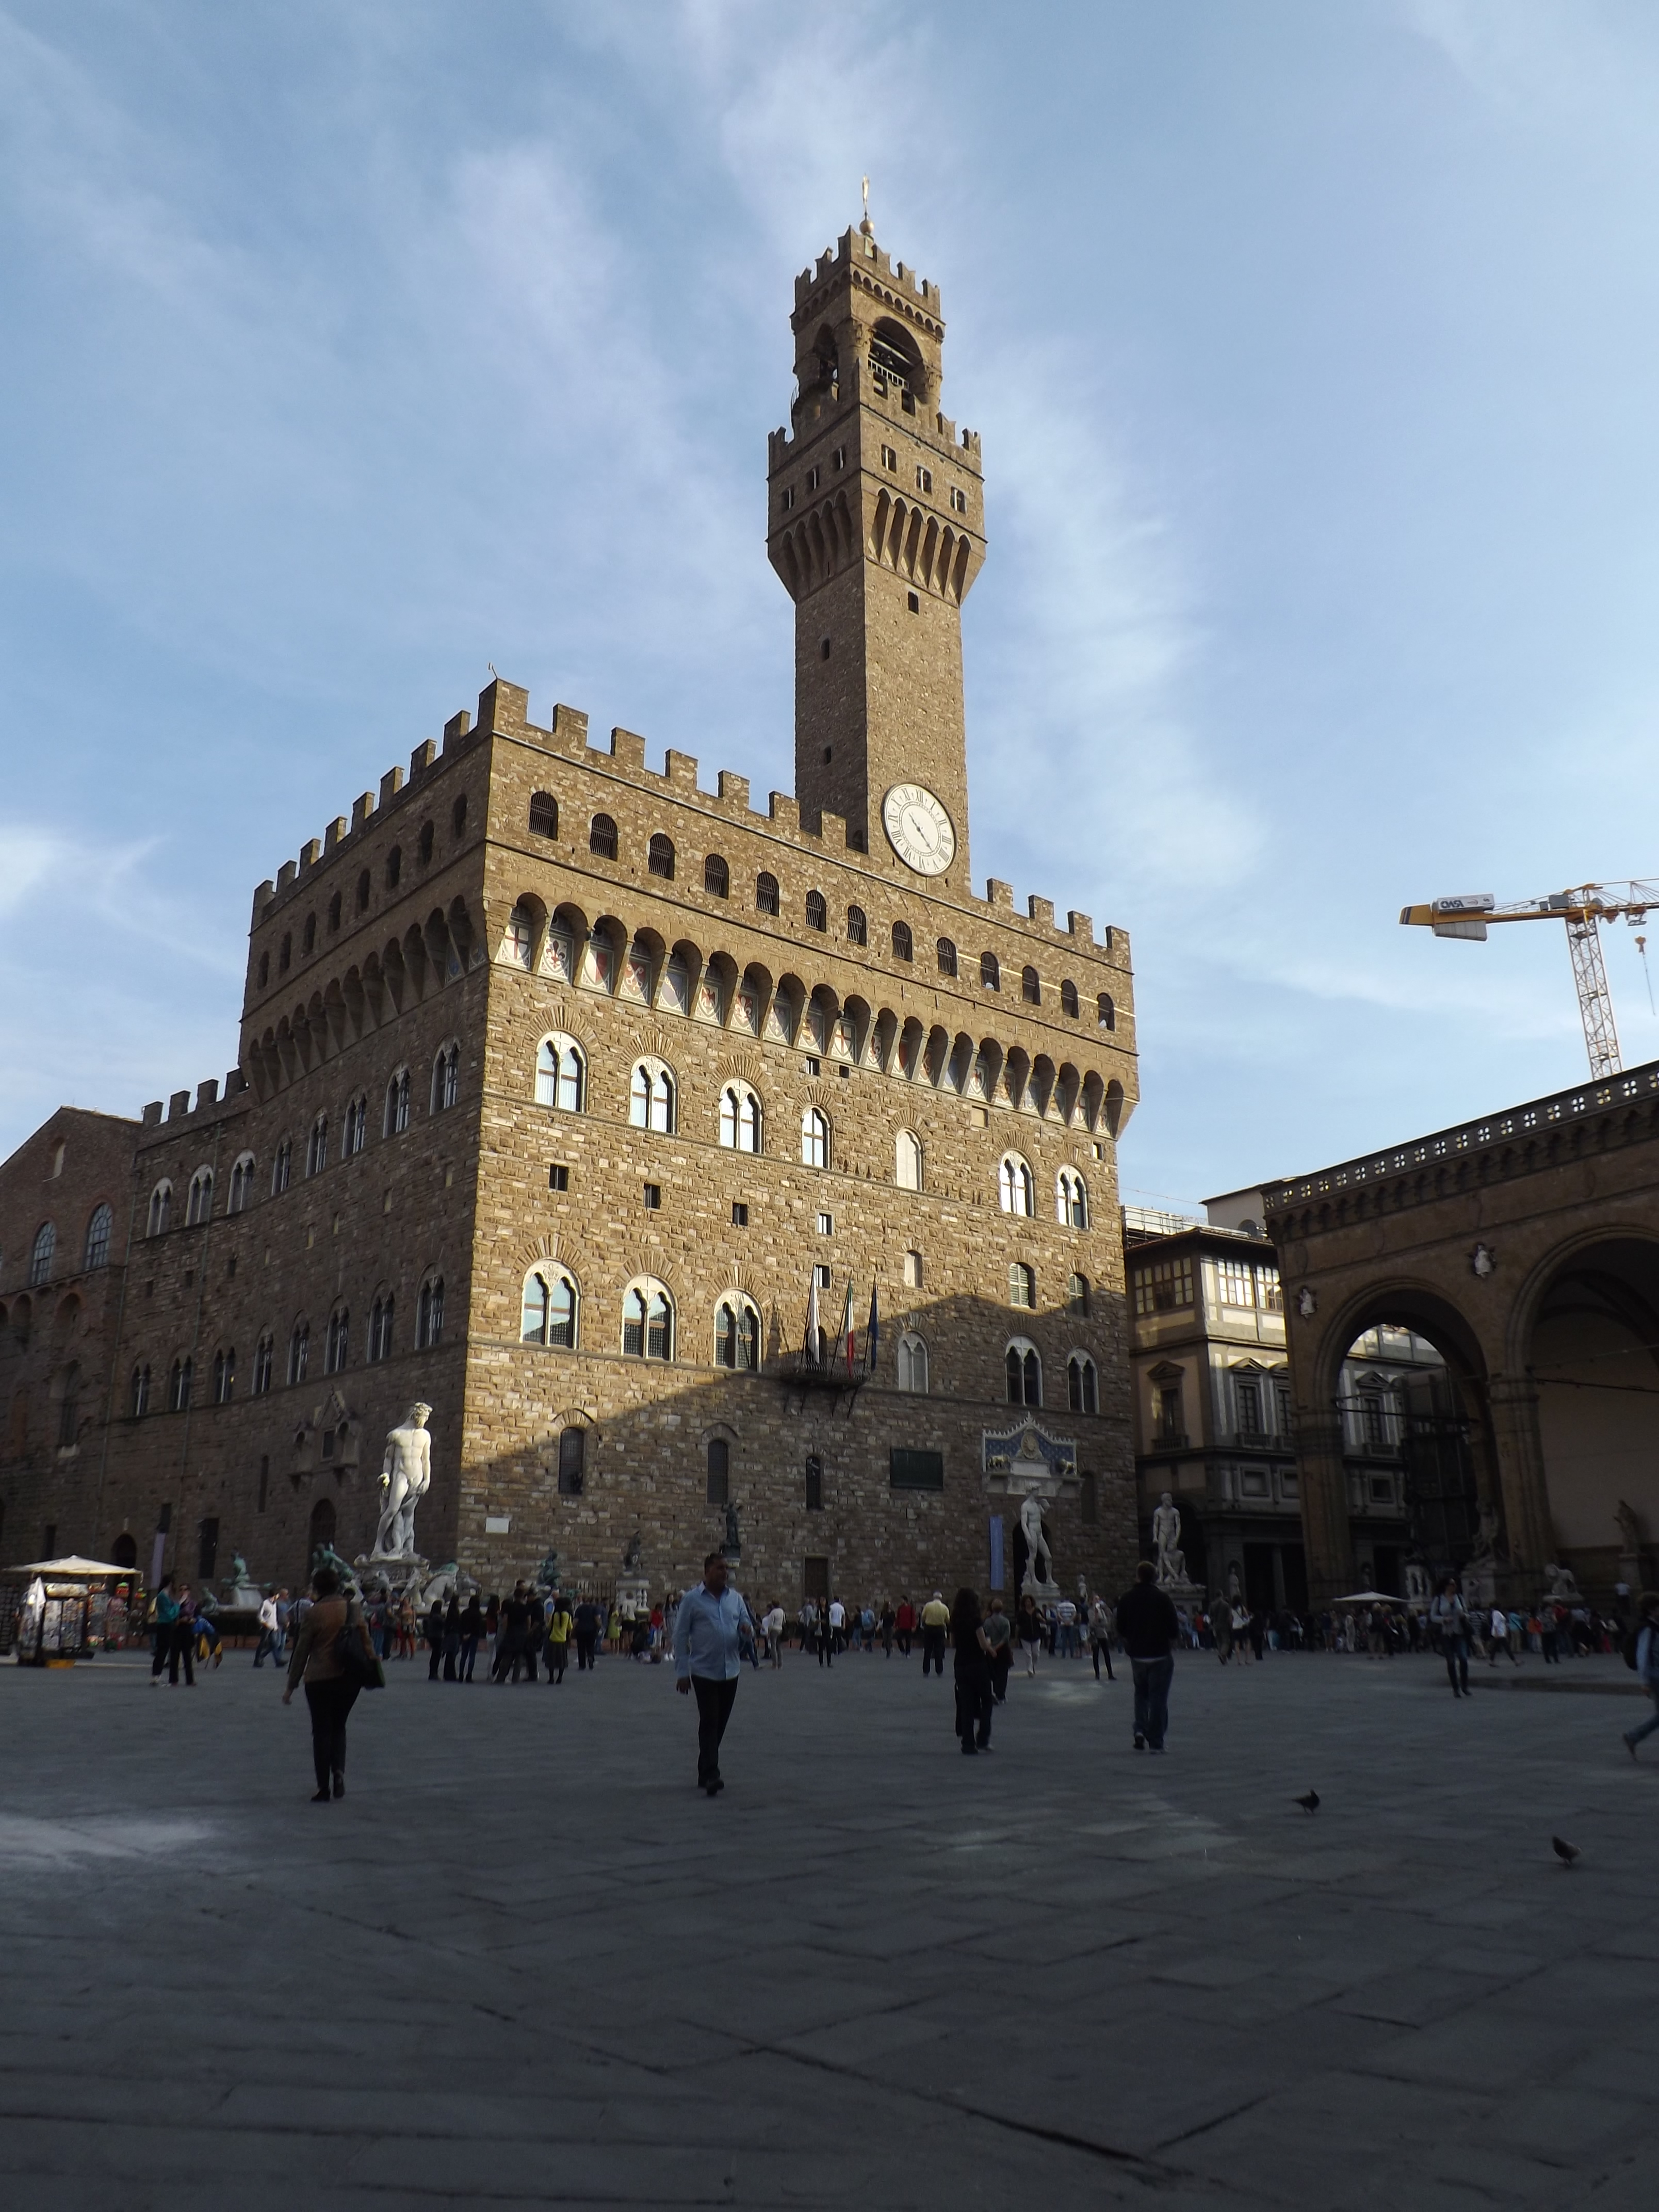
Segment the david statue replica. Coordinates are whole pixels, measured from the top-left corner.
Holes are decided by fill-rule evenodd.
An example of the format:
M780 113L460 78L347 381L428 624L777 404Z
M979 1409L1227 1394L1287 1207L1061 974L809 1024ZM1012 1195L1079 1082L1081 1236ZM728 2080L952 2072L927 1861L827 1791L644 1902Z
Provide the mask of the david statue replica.
M430 1437L426 1425L433 1409L418 1401L410 1407L403 1422L387 1433L380 1484L386 1495L370 1558L373 1562L398 1560L415 1563L414 1522L416 1508L431 1485Z

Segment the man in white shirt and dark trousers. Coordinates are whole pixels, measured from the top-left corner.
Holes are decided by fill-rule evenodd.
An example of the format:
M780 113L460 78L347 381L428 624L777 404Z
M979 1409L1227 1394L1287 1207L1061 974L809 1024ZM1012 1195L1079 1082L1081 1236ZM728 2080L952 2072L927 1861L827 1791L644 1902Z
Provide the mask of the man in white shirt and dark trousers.
M687 1593L679 1607L674 1632L676 1689L682 1695L695 1692L699 1713L697 1786L712 1798L725 1786L718 1767L720 1747L732 1711L741 1668L739 1631L745 1623L752 1637L755 1626L742 1595L727 1588L728 1563L723 1553L713 1551L705 1559L702 1582Z

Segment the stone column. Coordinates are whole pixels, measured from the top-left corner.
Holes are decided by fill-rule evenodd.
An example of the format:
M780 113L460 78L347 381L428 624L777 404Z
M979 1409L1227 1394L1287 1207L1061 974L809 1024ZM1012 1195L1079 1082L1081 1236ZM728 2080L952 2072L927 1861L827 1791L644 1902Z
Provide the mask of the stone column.
M1555 1540L1548 1502L1539 1424L1537 1388L1528 1376L1493 1374L1489 1380L1487 1394L1510 1555L1513 1568L1527 1587L1534 1585L1553 1555Z
M1310 1603L1316 1611L1353 1587L1352 1555L1341 1419L1334 1410L1313 1416L1298 1410L1296 1438L1301 1512L1308 1571Z

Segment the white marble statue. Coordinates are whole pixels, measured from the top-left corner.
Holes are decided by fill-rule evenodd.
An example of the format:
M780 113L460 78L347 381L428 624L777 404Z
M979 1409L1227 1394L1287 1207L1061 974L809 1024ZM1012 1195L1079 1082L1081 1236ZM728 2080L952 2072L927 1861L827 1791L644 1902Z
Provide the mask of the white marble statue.
M386 1496L370 1558L374 1559L414 1559L414 1522L416 1508L431 1485L430 1439L427 1426L432 1408L418 1401L410 1407L403 1422L387 1433L380 1483Z
M1042 1527L1042 1500L1035 1492L1027 1492L1019 1508L1019 1522L1027 1546L1027 1565L1023 1587L1044 1591L1053 1587L1053 1563L1050 1547Z
M1168 1490L1164 1491L1152 1519L1157 1583L1164 1587L1186 1584L1184 1554L1180 1547L1181 1516Z

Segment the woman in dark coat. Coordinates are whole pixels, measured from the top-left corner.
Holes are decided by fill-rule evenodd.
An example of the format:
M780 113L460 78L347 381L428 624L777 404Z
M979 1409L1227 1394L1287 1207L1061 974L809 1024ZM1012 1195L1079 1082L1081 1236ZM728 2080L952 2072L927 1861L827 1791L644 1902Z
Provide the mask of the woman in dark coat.
M452 1682L459 1680L458 1662L462 1648L461 1613L458 1594L452 1589L443 1625L443 1680Z
M963 1588L957 1590L951 1614L951 1634L954 1649L956 1727L963 1754L989 1750L994 1694L990 1668L990 1649L984 1634L980 1603L975 1591Z
M477 1594L470 1598L460 1620L461 1637L459 1680L471 1682L477 1649L484 1633L484 1621Z
M426 1621L425 1633L429 1650L428 1680L438 1680L443 1644L444 1615L441 1599L434 1596Z

